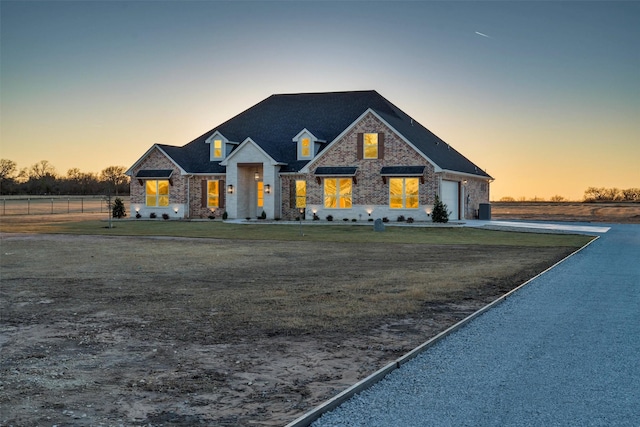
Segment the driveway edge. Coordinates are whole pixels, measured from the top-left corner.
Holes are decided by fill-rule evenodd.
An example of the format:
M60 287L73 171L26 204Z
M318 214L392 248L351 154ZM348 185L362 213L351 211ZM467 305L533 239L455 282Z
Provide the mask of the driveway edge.
M348 388L337 395L304 414L284 427L307 427L325 413L333 410L355 395L371 387L389 374L454 332L461 328L474 319L490 309L496 306L539 277L578 253L599 239L601 236L593 236L593 239L564 258L505 294L443 331L399 358Z

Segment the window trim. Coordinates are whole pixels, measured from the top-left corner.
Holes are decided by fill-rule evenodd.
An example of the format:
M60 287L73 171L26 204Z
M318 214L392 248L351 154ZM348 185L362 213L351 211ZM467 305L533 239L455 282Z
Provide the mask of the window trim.
M207 189L206 198L207 201L206 206L208 208L219 208L220 206L220 200L221 196L220 191L220 180L218 179L214 179L210 180L206 180L206 188ZM218 183L217 184L217 190L215 194L211 192L209 187L211 182L212 183L214 182ZM215 198L215 199L217 203L213 206L210 202L212 197Z
M152 207L165 208L170 206L170 187L171 185L169 179L147 179L144 184L145 192L145 207ZM155 183L155 195L149 195L147 191L150 183ZM166 188L167 190L166 194L160 194L160 182L166 182ZM155 204L149 204L149 197L155 197ZM166 204L160 204L161 198L166 197Z
M389 209L407 209L416 210L420 208L420 181L419 177L390 177L388 181L389 181L389 187L388 196L389 194L388 205ZM402 206L398 207L392 206L392 201L391 186L392 180L402 180L402 187L401 202ZM407 207L407 200L406 185L408 179L415 179L417 182L417 194L413 195L410 195L410 197L415 197L417 200L417 207Z
M333 177L323 177L323 207L326 209L345 210L353 208L353 191L354 181L352 177L337 176ZM336 190L335 194L330 195L330 197L334 197L335 201L335 206L327 206L327 189L326 185L328 180L335 180L336 182L335 186ZM350 193L342 195L340 192L341 186L341 181L348 181L350 184ZM341 207L341 200L348 200L350 206L346 207Z
M225 143L223 139L221 138L216 138L211 141L212 146L211 149L211 158L216 160L220 159L224 159L225 155ZM219 142L220 144L220 154L218 157L216 154L216 149L217 151L216 143Z
M301 179L303 180L294 180L294 195L295 201L294 205L296 209L299 209L306 208L307 192L307 185L306 180ZM304 184L303 185L303 190L304 194L299 196L298 191L298 183ZM299 200L303 202L299 204Z
M384 159L384 150L385 134L382 132L363 132L357 134L356 152L356 156L358 160L379 160ZM369 134L377 134L377 157L365 157L365 151L364 145L366 140L365 135Z

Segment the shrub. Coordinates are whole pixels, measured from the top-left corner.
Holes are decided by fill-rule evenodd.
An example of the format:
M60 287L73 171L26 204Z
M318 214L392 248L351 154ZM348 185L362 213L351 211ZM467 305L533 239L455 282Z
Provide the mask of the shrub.
M215 218L215 215L212 213L208 215L208 218L212 220L216 219Z
M369 223L370 222L373 222L375 220L372 218L368 218Z
M163 212L162 217L164 220L168 220L170 218L169 215L170 214L164 213Z
M313 220L316 221L320 219L318 215L315 213L313 213Z
M357 220L358 219L354 218L350 221L355 222L357 222Z
M349 221L349 219L347 218L343 218L344 223L345 222Z
M125 207L123 202L121 198L116 198L114 201L112 209L112 217L115 218L122 218L126 216L126 212Z
M397 218L398 223L399 222L403 222L405 221L405 217L403 215L399 215Z
M265 211L262 211L262 212L258 218L258 219L262 219L262 220L266 219L267 216Z
M141 218L142 216L138 211L135 216L137 219Z
M434 206L432 213L432 221L438 223L447 223L449 214L448 214L446 205L442 203L442 202L436 194Z
M333 221L333 216L331 215L327 215L326 218L327 221Z
M155 212L151 212L153 213L150 213L150 218L155 219L157 216Z
M408 217L406 221L408 223L412 223L414 222L414 218L412 217Z
M388 223L389 221L388 217L383 217L382 220L384 223Z
M225 220L228 218L228 214L227 211L224 211L222 217L223 220Z

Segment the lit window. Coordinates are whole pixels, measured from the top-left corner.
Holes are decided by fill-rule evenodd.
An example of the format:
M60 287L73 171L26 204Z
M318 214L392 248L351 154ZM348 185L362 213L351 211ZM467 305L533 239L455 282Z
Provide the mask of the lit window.
M296 204L296 208L305 208L306 206L306 181L302 180L296 180L295 182L296 192L295 190Z
M363 137L363 151L365 159L378 159L378 133L365 133Z
M169 180L147 180L145 188L146 192L146 206L153 206L164 207L169 206Z
M352 207L352 178L328 178L324 180L324 208L337 208L346 209Z
M215 208L219 207L219 180L212 180L207 182L207 207L211 207Z
M223 158L222 149L223 143L222 145L222 140L218 139L217 139L213 141L213 157L216 158Z
M418 178L391 178L389 181L389 206L394 209L401 208L415 209L419 207L419 182Z
M260 182L257 182L257 206L259 207L263 207L264 205L264 184L261 180Z
M309 157L310 155L310 139L308 138L303 138L301 141L301 156L304 157Z

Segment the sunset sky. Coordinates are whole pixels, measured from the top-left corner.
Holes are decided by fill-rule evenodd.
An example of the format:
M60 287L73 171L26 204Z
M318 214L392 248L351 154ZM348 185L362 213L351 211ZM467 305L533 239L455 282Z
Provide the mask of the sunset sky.
M112 165L131 166L154 142L181 146L272 94L374 89L492 175L491 200L506 196L549 199L553 194L580 201L587 186L630 188L640 186L640 1L588 1L365 2L293 1L282 2L148 1L42 1L0 1L1 30L0 63L1 157L15 161L19 169L47 159L62 176L71 168L94 173Z

